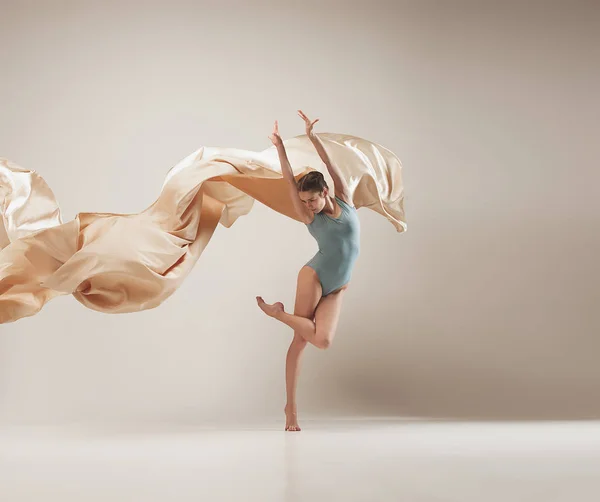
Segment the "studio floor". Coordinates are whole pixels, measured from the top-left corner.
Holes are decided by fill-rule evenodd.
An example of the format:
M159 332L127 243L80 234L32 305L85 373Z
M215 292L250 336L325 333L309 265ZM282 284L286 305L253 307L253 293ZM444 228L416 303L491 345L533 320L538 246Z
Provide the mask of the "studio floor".
M279 423L248 426L172 426L34 427L5 427L0 430L0 498L1 502L50 501L70 502L165 501L287 501L519 502L597 502L600 498L600 422L468 422L409 420L344 420L316 421L304 420L301 433L284 433Z

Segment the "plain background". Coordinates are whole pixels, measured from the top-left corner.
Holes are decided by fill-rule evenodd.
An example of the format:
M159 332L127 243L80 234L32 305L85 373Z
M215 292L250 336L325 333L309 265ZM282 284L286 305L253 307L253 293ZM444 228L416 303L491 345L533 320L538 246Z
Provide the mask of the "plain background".
M342 313L338 334L330 351L306 350L299 390L300 414L305 417L410 416L519 419L596 418L600 417L600 322L598 317L600 230L599 164L600 6L596 1L448 1L162 2L0 1L0 45L0 155L41 174L55 192L66 222L80 212L138 212L152 203L170 166L202 145L261 150L267 147L273 120L278 119L284 138L304 133L296 108L321 119L317 131L355 134L390 148L403 160L408 232L399 235L383 217L361 209L362 251ZM134 314L106 315L86 309L69 296L56 298L35 316L0 326L0 424L144 422L197 423L280 419L284 402L284 357L292 335L288 328L264 316L255 305L255 295L293 307L296 274L317 248L302 225L258 205L229 230L221 226L191 274L177 292L157 309Z

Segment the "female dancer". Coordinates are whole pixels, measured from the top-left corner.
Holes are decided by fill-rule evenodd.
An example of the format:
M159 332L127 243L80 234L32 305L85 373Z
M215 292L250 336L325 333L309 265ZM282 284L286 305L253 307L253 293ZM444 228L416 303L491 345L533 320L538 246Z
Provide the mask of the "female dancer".
M286 313L282 303L266 304L261 297L257 297L258 306L268 315L284 323L294 330L294 336L288 351L286 361L286 383L287 403L285 408L286 420L285 431L301 431L297 419L296 390L301 356L308 342L321 349L327 349L331 344L336 331L344 294L348 287L354 265L359 253L359 241L360 229L359 220L352 202L349 189L337 166L331 161L320 139L313 132L314 125L319 119L312 121L299 109L298 114L305 122L307 134L327 168L334 183L334 196L332 197L323 175L316 170L305 175L296 183L276 122L270 139L277 148L283 175L288 182L290 196L300 220L307 225L309 232L317 241L320 250L300 271L298 275L294 314Z

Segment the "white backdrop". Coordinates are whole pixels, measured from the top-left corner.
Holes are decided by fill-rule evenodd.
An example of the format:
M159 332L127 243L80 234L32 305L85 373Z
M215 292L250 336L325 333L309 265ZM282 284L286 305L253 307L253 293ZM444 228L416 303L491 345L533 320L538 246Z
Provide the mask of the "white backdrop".
M598 164L600 10L596 2L330 2L180 2L84 2L54 1L3 1L1 5L0 155L40 173L53 189L67 221L78 212L138 212L152 203L170 166L202 145L266 149L273 120L278 119L284 138L304 133L297 107L320 119L317 131L355 134L389 147L403 160L408 233L398 235L387 220L365 209L361 211L362 249L335 340L331 350L306 349L298 396L301 416L407 416L521 418L580 418L600 416L599 322L597 312L600 205ZM293 304L297 271L313 254L317 246L302 225L258 205L230 229L220 227L184 286L158 309L135 314L109 315L87 310L68 295L52 301L36 316L0 326L0 423L178 422L242 421L281 418L284 401L284 359L292 331L260 313L253 297Z

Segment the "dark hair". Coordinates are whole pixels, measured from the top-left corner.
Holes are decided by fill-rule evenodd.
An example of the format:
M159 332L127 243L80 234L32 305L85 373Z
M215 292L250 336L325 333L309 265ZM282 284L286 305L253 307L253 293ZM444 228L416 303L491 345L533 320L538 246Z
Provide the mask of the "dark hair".
M321 193L325 188L329 188L327 184L322 173L318 171L311 171L298 180L297 187L299 192L316 192Z

